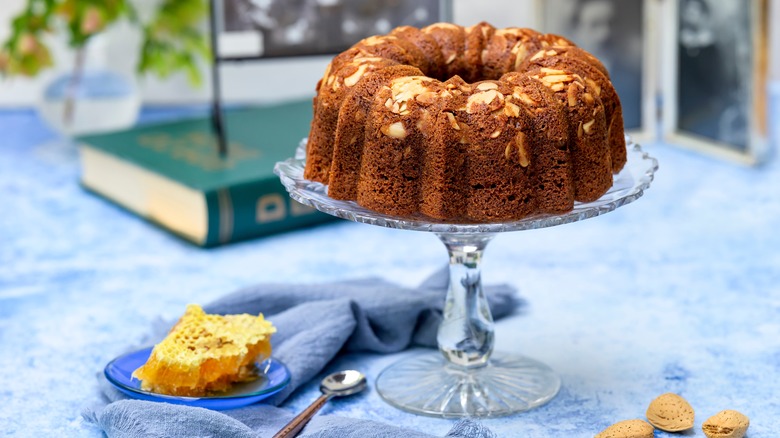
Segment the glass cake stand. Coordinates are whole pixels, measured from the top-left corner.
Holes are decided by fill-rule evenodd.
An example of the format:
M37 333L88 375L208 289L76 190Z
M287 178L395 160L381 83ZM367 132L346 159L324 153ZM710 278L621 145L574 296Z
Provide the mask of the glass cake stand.
M435 233L445 245L449 254L450 280L437 340L439 351L417 355L393 364L377 377L376 388L381 397L392 405L409 412L438 417L487 417L507 415L540 406L553 398L560 388L560 379L553 370L541 362L513 353L493 352L494 338L493 320L482 286L480 264L485 247L497 233L551 227L599 216L638 199L650 185L658 166L657 161L642 150L639 145L628 142L628 162L622 171L614 176L613 187L597 201L586 203L575 203L573 210L564 214L535 216L515 221L496 223L462 224L437 222L423 218L403 218L382 214L362 207L351 201L341 201L328 198L326 185L303 179L306 140L303 139L293 158L277 163L274 170L293 199L336 217L377 226Z

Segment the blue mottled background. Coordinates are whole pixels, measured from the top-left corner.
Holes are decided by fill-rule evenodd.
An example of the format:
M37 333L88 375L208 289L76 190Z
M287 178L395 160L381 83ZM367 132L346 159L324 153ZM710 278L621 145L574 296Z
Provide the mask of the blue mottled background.
M708 158L664 144L647 144L645 148L661 162L655 182L640 200L605 216L560 227L498 235L486 252L484 274L487 282L508 282L517 286L528 303L522 312L497 324L497 349L524 353L548 363L563 376L562 392L547 406L515 416L484 421L501 436L590 437L614 421L643 417L648 401L667 390L683 394L697 410L696 431L707 417L723 409L736 409L751 417L750 438L776 437L780 428L780 163L776 159L759 168L749 168ZM57 142L31 111L1 111L0 122L0 432L14 436L100 436L100 432L80 420L80 409L99 400L95 376L109 360L143 339L158 318L176 319L187 303L204 303L240 287L263 282L316 282L375 275L413 286L447 261L444 248L434 235L340 222L206 251L192 246L87 193L78 186L79 164L74 148ZM414 416L389 407L371 390L364 395L331 403L323 413L391 422L443 435L453 421ZM384 367L410 352L392 356L356 355L341 358L329 368L355 367L364 370L372 381ZM314 381L291 399L286 406L299 411L318 394ZM156 110L146 110L144 121L181 116L198 110ZM780 121L779 101L774 99L774 126Z

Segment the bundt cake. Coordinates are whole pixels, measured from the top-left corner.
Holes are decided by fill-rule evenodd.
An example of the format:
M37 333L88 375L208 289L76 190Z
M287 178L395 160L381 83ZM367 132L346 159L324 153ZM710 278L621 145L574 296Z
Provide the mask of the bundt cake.
M408 26L396 28L389 35L366 38L334 58L319 82L313 104L314 115L307 148L304 178L326 184L330 198L355 201L360 205L386 214L409 217L420 216L454 222L490 222L521 219L530 215L571 211L575 201L588 202L599 198L612 186L612 174L620 171L627 160L621 104L604 66L594 57L563 37L520 28L496 29L485 22L467 28L447 23L437 23L421 29Z

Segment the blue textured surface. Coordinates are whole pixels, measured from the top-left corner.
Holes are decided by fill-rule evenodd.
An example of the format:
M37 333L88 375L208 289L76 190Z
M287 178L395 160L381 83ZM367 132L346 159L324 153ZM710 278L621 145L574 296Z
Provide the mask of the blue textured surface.
M723 409L736 409L751 417L750 438L775 437L780 429L780 164L777 159L756 169L722 162L661 144L645 145L661 166L653 186L636 202L602 217L554 228L498 235L485 252L485 281L516 284L528 304L522 313L497 323L497 349L519 352L544 361L562 375L562 392L544 407L516 416L485 421L499 436L590 437L614 421L643 417L648 401L663 392L674 391L686 397L697 411L696 428L709 416ZM80 418L80 410L99 398L95 375L113 358L142 341L158 318L177 318L187 303L205 303L240 287L263 282L317 282L375 275L408 285L415 285L446 262L445 249L434 235L341 222L211 250L197 249L78 188L78 158L72 147L58 143L31 111L0 111L0 407L0 433L22 436L100 436ZM451 428L452 421L415 416L390 408L373 390L353 398L332 401L322 413L384 421L442 435ZM327 371L348 367L363 369L371 383L384 367L410 353L391 355L353 355L340 358ZM299 411L317 396L317 382L309 383L285 405ZM149 121L193 112L146 110L142 119Z

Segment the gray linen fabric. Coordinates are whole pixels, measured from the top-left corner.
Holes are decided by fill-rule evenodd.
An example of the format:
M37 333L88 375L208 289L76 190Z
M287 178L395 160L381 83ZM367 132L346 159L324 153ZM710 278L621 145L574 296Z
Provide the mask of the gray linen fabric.
M110 437L258 437L273 436L295 414L269 405L279 405L296 389L317 375L340 352L363 352L386 353L398 352L413 345L432 347L436 345L436 330L439 324L448 282L448 274L446 268L433 275L416 288L405 288L380 279L362 279L322 284L294 285L272 284L254 286L233 293L203 307L207 312L225 314L245 313L256 314L262 312L277 328L277 333L272 337L273 355L287 365L291 373L291 381L286 389L261 404L220 412L199 408L128 399L99 376L101 390L109 405L85 409L84 418L102 429ZM299 437L427 437L431 435L366 420L358 420L325 415L315 417ZM522 303L511 286L504 285L485 287L491 310L495 318L501 318L513 312ZM488 430L471 421L457 423L447 437L492 437ZM154 330L153 338L156 342L163 337L169 323Z
M122 400L110 404L101 411L91 411L84 414L86 419L100 427L110 438L136 438L140 437L159 438L181 437L270 438L296 415L282 408L260 404L238 409L220 412L185 406L136 400ZM313 418L297 437L304 438L433 438L432 435L400 427L369 420L359 420L330 415L320 415ZM462 420L447 433L446 438L495 438L494 434L482 425L470 420Z

